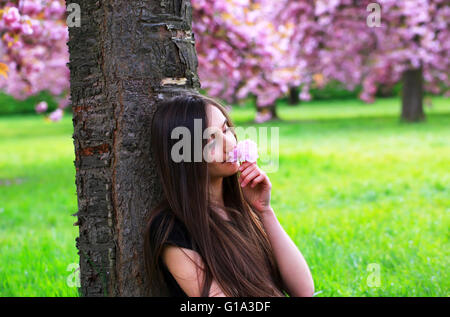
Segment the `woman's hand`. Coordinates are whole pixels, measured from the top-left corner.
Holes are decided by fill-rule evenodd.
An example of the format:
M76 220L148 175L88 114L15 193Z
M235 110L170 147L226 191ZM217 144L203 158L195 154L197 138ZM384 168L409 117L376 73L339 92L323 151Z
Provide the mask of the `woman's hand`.
M271 193L271 183L267 175L257 166L256 162L252 163L248 162L243 162L238 170L240 171L239 182L241 185L244 197L249 204L256 210L261 213L263 213L271 209L270 203Z

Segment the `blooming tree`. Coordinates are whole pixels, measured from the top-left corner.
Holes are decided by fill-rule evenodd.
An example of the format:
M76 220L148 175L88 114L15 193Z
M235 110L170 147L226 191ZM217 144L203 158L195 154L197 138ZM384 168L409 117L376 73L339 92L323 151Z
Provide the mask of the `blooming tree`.
M41 91L46 90L58 98L58 109L48 117L52 120L58 121L62 115L62 109L68 105L69 101L68 91L69 87L69 71L66 64L69 60L67 47L68 33L65 18L66 7L64 0L50 0L46 1L28 0L18 1L0 1L0 61L3 71L0 75L0 88L17 99L22 100ZM46 110L46 105L42 103L36 106L36 111L41 112Z
M290 21L296 26L292 35L289 53L294 55L293 60L302 61L305 65L301 76L305 79L302 91L303 99L308 99L309 84L313 82L314 77L319 80L319 86L330 80L336 80L346 85L348 89L354 89L356 85L362 84L361 99L367 102L373 102L378 85L391 86L403 78L407 87L412 80L407 80L410 72L416 70L420 72L419 78L423 77L425 90L436 94L441 93L448 95L450 60L449 56L450 46L449 35L450 7L442 0L411 0L407 1L381 0L377 3L367 0L356 1L348 0L306 0L302 1L292 0L284 0L284 9L280 12L278 21ZM407 99L413 90L404 87L404 108L422 98ZM368 19L371 14L379 14L380 25L372 25ZM414 87L422 87L420 83Z
M193 31L196 36L196 45L199 63L199 76L203 85L210 95L235 103L251 94L256 95L258 107L272 106L277 97L288 91L288 85L297 82L292 76L296 74L283 57L288 46L289 33L293 31L293 25L275 27L271 20L271 16L274 6L267 1L257 0L220 0L214 1L192 0L194 15ZM2 37L0 44L0 66L0 88L18 99L23 99L42 90L48 90L54 95L65 94L60 100L59 109L64 108L68 103L69 72L66 65L68 61L67 40L67 27L65 23L65 2L58 0L35 0L1 1L2 7L0 23L0 33ZM47 110L42 103L35 107L38 113ZM58 110L50 118L59 119L62 112Z
M259 111L256 120L260 122L276 117L274 102L288 92L290 87L302 86L299 96L302 100L312 99L309 92L312 87L322 88L330 80L339 81L352 91L358 84L362 86L361 99L372 103L379 85L392 86L400 80L414 83L414 78L423 78L425 90L436 94L441 93L448 95L450 60L448 55L450 50L449 32L450 8L444 0L411 0L407 1L381 0L375 2L368 0L275 0L191 0L193 8L193 26L199 63L198 74L204 88L210 95L234 103L251 95L255 96ZM69 72L66 65L68 61L66 13L65 0L26 0L10 1L0 0L0 88L19 100L46 89L59 98L59 110L68 105ZM378 13L367 11L370 6L376 10L379 5L380 24L373 26L368 23L369 15ZM413 103L422 97L411 94L417 88L404 91L404 96L411 96L403 104ZM63 111L57 110L49 118L58 120ZM36 112L46 111L45 103L36 106Z
M250 94L256 95L256 103L259 109L273 108L276 99L287 92L290 84L299 85L300 81L295 70L299 66L297 62L286 59L290 36L295 27L291 24L274 24L273 19L280 3L266 0L220 0L216 1L198 0L192 0L194 11L194 19L193 30L196 35L196 46L199 63L199 75L203 88L208 89L208 93L213 96L218 97L230 102L246 98ZM261 122L269 119L274 115L274 111L264 111L256 119Z

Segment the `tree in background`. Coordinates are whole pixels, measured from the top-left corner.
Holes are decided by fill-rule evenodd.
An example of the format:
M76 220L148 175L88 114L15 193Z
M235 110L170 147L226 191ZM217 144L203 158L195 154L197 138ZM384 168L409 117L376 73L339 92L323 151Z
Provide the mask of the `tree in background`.
M288 85L294 81L289 76L296 73L283 66L283 56L287 47L289 29L281 27L275 30L270 18L273 7L269 2L245 0L221 0L215 1L193 0L194 14L193 30L197 37L196 47L199 53L199 75L205 88L210 95L232 102L238 102L252 94L256 97L257 106L261 109L272 107L270 117L275 115L275 99L288 91ZM65 93L60 99L59 109L50 118L60 119L61 110L68 105L69 74L66 64L68 60L65 4L63 0L22 0L14 2L0 0L2 7L0 23L0 33L3 39L0 43L1 55L0 60L5 78L0 78L0 88L18 99L23 99L40 91L47 90L57 97ZM39 112L46 110L45 104L41 103L35 108ZM266 114L256 119L262 121L268 118Z
M49 91L58 100L58 109L51 114L50 118L55 121L61 119L62 111L69 103L69 71L66 64L70 60L67 47L68 33L66 22L66 6L64 0L42 1L29 0L13 1L0 0L0 62L3 76L0 76L0 89L11 95L16 99L23 100L42 91ZM37 112L46 111L46 106L44 102L37 106Z
M275 26L273 22L274 12L276 14L278 2L257 0L220 0L216 1L198 0L193 0L194 14L193 30L197 37L196 45L199 62L199 74L202 84L202 88L206 88L211 96L222 98L228 102L245 99L252 94L255 98L258 111L256 122L262 122L272 118L276 118L275 103L278 97L287 93L290 85L298 85L299 81L294 78L296 62L286 60L290 34L293 30L293 26L283 25Z
M388 89L398 82L403 80L402 118L412 121L423 119L422 94L421 86L426 91L434 94L443 93L448 96L450 59L449 29L450 9L444 0L411 0L407 1L383 0L376 2L368 0L277 0L192 0L193 10L193 31L196 36L199 65L199 76L203 86L210 95L235 104L253 95L258 111L256 122L262 122L276 117L275 101L287 94L297 93L301 100L311 100L310 88L322 88L331 81L338 81L351 91L358 86L362 87L360 98L366 102L373 102L376 93L380 86ZM0 0L0 88L21 100L44 89L61 98L59 108L67 107L69 82L67 66L67 33L64 0L28 0L10 1ZM381 25L370 26L368 17L376 13L378 4ZM46 108L42 104L37 110Z
M422 103L423 89L434 94L443 93L449 95L450 43L449 38L450 7L442 0L416 0L406 1L378 0L380 25L370 25L368 20L371 14L376 14L377 4L370 0L354 1L350 0L316 1L284 0L284 7L277 21L290 21L296 26L290 42L292 45L288 51L296 56L296 60L306 62L306 76L320 75L325 81L336 80L344 84L351 91L358 85L362 85L361 99L369 103L373 101L379 86L391 87L399 81L403 80L402 118L409 121L421 120L424 116ZM304 84L305 95L309 89L308 84Z

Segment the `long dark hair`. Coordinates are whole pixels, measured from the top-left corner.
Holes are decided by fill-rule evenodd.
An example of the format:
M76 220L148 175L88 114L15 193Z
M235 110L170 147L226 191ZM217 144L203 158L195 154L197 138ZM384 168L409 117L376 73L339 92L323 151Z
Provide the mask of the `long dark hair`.
M233 297L257 297L284 296L282 283L270 242L258 215L245 200L236 173L223 179L224 210L231 222L224 219L216 212L219 207L213 204L208 197L209 180L207 162L202 158L202 162L194 162L194 150L190 162L175 162L170 158L172 146L178 141L171 138L171 131L176 127L187 127L194 137L194 119L201 119L202 133L207 126L207 104L218 107L229 121L229 126L234 126L223 105L213 99L194 92L186 92L161 102L153 116L151 133L152 147L151 151L163 188L163 199L154 209L149 212L144 234L144 247L145 267L151 284L150 288L162 292L167 291L159 260L164 244L173 225L175 217L184 224L192 240L194 251L198 252L205 264L203 285L200 296L204 297L208 296L212 280L216 280L225 295ZM165 230L150 231L153 219L164 210L170 210L171 217ZM202 150L208 141L202 138ZM194 138L190 147L194 149Z

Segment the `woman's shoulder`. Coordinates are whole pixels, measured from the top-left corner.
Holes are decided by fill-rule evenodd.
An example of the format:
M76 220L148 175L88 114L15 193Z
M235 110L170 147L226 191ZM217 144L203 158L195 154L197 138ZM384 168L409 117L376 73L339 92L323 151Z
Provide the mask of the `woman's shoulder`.
M158 229L165 229L169 227L170 223L174 222L173 223L173 229L176 230L180 230L185 229L185 226L183 222L177 218L173 212L169 209L165 209L158 212L157 213L153 218L152 222L151 223L151 227L153 230Z
M162 226L167 226L168 224L171 220L171 218L174 218L174 215L170 214L171 213L166 210L159 210L152 218L151 223L151 227L152 229L156 229Z
M164 235L165 232L170 229L167 237L166 243L186 248L192 249L192 245L188 231L186 227L183 222L174 215L171 210L166 209L159 212L153 217L150 228L152 235ZM172 227L170 228L170 223L173 223Z

